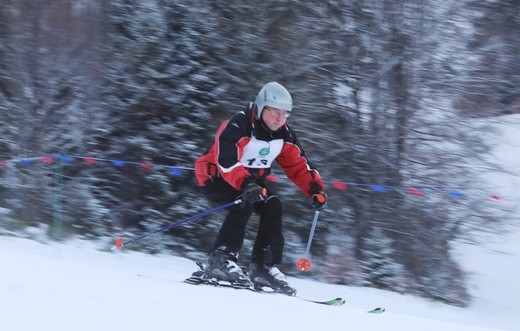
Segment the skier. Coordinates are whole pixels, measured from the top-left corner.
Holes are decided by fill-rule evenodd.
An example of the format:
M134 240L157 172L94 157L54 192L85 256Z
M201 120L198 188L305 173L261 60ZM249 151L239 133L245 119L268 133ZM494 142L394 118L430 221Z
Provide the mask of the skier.
M310 165L294 132L286 122L292 110L292 97L285 87L276 82L269 82L261 88L254 102L249 103L246 109L237 113L220 125L213 144L207 152L195 161L195 174L197 182L208 199L217 204L226 204L241 197L242 203L229 208L207 261L204 271L207 277L246 287L252 285L256 288L267 286L284 293L295 294L296 290L289 286L285 276L277 267L282 261L284 238L282 231L282 204L278 196L274 195L269 188L266 178L271 173L271 164L275 160L294 183L312 203L316 210L323 210L327 204L324 184L317 170ZM249 279L237 264L238 256L243 244L247 222L254 211L260 218L259 227L250 260Z

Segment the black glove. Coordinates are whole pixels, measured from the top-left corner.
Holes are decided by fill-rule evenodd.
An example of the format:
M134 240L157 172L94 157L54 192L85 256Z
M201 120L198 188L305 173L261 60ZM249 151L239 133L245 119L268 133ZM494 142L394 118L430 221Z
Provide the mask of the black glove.
M327 205L327 195L323 192L318 192L320 193L313 194L312 197L312 203L314 207L317 211L321 211L325 209Z
M246 203L252 203L265 200L266 196L267 198L267 193L266 189L262 187L255 183L250 183L244 187L242 199L241 206L244 207Z
M316 182L310 182L311 190L312 205L317 211L321 211L325 209L327 205L327 196L322 190L322 186Z

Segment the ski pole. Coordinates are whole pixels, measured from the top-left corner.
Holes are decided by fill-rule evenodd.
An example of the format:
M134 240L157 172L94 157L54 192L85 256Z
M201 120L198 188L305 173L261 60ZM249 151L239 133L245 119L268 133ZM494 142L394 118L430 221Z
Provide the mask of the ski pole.
M139 236L135 238L128 241L123 241L122 237L118 237L115 243L115 247L119 249L126 245L127 245L133 242L139 241L151 235L159 233L175 227L182 224L198 219L202 217L237 204L241 203L242 199L238 199L233 201L217 207L208 210L199 214L190 217L180 221L175 222L156 230Z
M310 250L311 245L314 234L316 227L319 215L319 211L317 209L314 214L313 220L305 252L305 257L299 259L296 263L298 270L302 271L306 271L310 270L311 266L311 262L309 258Z

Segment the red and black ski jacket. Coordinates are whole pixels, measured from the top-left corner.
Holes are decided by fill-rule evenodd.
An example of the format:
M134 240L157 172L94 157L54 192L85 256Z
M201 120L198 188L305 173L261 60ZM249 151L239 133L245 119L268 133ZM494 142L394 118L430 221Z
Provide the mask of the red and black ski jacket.
M293 130L286 124L280 129L274 132L268 129L262 120L255 119L253 104L250 104L245 111L241 111L221 124L216 134L214 142L207 153L198 158L195 162L195 176L199 186L204 187L209 182L219 176L236 189L241 191L245 185L253 182L262 183L271 172L271 163L276 160L287 176L309 199L318 189L310 183L315 182L324 192L325 186L317 170L310 165L300 144Z

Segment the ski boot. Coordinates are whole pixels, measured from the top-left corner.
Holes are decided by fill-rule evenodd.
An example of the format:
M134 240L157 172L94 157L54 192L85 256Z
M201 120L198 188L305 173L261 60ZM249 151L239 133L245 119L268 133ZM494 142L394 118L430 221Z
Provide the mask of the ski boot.
M216 280L219 283L224 282L236 287L241 287L246 288L252 285L248 278L237 264L238 259L237 254L229 251L224 247L220 247L211 253L208 259L207 264L204 270L205 277Z
M268 265L252 262L249 267L249 276L255 290L262 291L262 288L267 287L277 292L289 295L296 295L296 289L290 287L287 281L285 276L276 266L272 265Z

